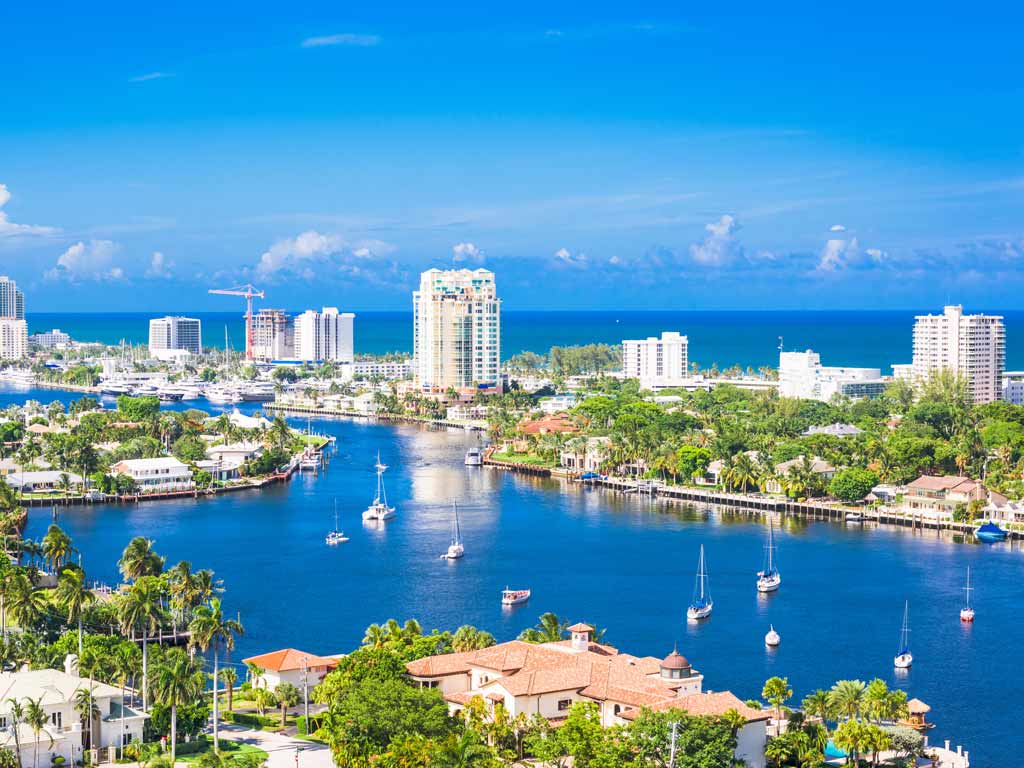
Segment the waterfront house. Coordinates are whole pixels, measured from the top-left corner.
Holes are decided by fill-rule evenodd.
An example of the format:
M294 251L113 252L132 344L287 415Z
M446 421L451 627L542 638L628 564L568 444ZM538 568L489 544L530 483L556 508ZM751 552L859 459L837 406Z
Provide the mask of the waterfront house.
M560 454L560 466L573 472L580 473L595 472L600 473L603 466L608 457L611 440L606 436L584 437L571 438L566 444Z
M538 404L538 408L546 415L552 415L559 412L563 412L576 406L580 399L579 395L575 393L567 393L541 398Z
M144 721L150 716L124 704L121 689L79 676L77 670L77 656L70 655L65 658L64 671L49 669L0 673L0 747L14 750L20 744L21 764L32 765L37 745L40 759L49 764L59 756L67 766L82 762L89 729L74 705L77 691L91 689L98 715L94 716L92 731L96 739L95 748L108 749L133 742L142 742ZM46 714L47 724L37 735L22 721L15 738L10 717L10 703L11 699L23 702L27 698L39 700Z
M325 676L337 666L338 659L333 657L325 657L292 648L288 648L243 659L244 664L251 664L263 670L258 677L250 681L254 687L263 687L271 691L284 681L302 690L304 673L310 689L321 682Z
M487 421L489 410L489 405L456 403L447 407L446 412L446 419L450 421Z
M15 490L24 493L34 493L51 492L59 488L62 482L62 476L66 476L70 487L79 486L82 482L82 477L76 473L51 470L40 471L14 472L6 476L6 482Z
M1005 498L997 494L990 494L981 483L970 478L957 476L935 476L923 475L907 485L903 498L902 510L909 514L935 519L951 519L958 506L967 506L973 501L989 501L990 495L1005 502Z
M245 461L260 456L264 451L264 445L255 441L242 441L238 442L212 446L206 449L206 458L220 462L232 462L239 465Z
M237 408L227 415L231 424L240 429L250 430L265 429L269 429L272 423L263 416L251 416L241 413ZM215 421L218 417L211 417L206 420L206 424Z
M572 420L570 414L562 412L543 416L537 419L521 421L517 430L523 435L537 437L548 434L573 434L579 432L579 428Z
M194 462L197 470L209 472L213 480L223 482L234 480L240 478L240 471L241 463L233 460L220 460L207 459Z
M134 481L141 492L162 492L191 489L193 485L191 469L187 465L172 457L158 457L154 458L123 460L111 466L111 473L126 475Z
M775 477L768 480L765 484L764 490L769 493L784 494L783 480L793 468L803 467L805 457L801 455L791 460L774 465ZM834 466L818 457L810 459L810 472L821 479L826 484L834 477L837 470Z
M713 703L702 690L703 676L676 650L663 659L633 656L593 640L593 627L581 623L569 627L570 639L539 644L514 640L480 650L427 657L406 663L408 678L422 687L438 688L453 714L478 697L491 712L500 705L510 717L541 715L554 724L562 723L575 702L596 703L602 725L609 726L627 721L643 708L670 707L673 701L683 710L709 713L725 701L720 693ZM767 717L751 714L737 755L753 768L763 768Z

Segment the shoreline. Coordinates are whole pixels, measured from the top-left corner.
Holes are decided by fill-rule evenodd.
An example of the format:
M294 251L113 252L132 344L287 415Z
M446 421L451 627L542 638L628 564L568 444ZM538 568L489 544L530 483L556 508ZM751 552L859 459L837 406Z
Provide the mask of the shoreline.
M462 429L468 431L486 431L486 425L480 422L455 421L446 419L432 419L403 415L380 413L367 413L355 411L347 411L291 405L280 405L274 402L263 403L263 410L276 412L283 415L304 416L316 418L345 418L359 420L435 426Z

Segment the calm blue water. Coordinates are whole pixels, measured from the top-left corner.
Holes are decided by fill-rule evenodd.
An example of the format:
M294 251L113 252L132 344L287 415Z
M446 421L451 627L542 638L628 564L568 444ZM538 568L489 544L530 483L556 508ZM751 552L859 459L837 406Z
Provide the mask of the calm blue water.
M504 357L526 350L544 353L552 346L599 342L616 344L627 338L642 338L672 329L689 335L691 359L706 367L716 362L722 367L732 365L777 366L780 335L787 350L813 349L822 355L823 364L881 367L886 374L891 363L910 362L914 311L675 311L623 312L601 311L531 312L506 310L502 314L502 352ZM30 333L60 327L78 340L116 344L122 339L136 343L148 342L148 319L158 313L37 313L28 315ZM355 347L359 353L410 352L412 345L412 312L356 312ZM203 321L203 345L224 348L224 326L228 326L232 349L244 349L244 326L238 313L190 313ZM1013 332L1024 323L1024 311L1003 311L1007 328L1007 369L1024 368L1024 339Z
M545 611L608 627L607 641L634 654L666 655L675 644L705 676L706 689L731 689L743 698L758 696L765 677L788 675L798 700L809 691L845 677L882 677L933 706L933 742L948 737L970 749L976 765L1012 764L1019 702L1024 694L1017 653L1024 643L1019 611L1024 562L1020 546L963 544L935 535L787 519L778 537L782 590L769 598L757 596L753 576L761 564L766 522L698 510L462 465L463 452L478 438L464 433L330 420L313 426L338 436L338 452L325 475L299 477L287 485L208 500L62 510L59 519L83 553L85 566L94 577L114 582L119 552L133 535L151 536L170 563L189 558L196 567L213 567L227 585L226 609L239 612L247 630L232 659L287 646L328 654L353 648L370 622L417 617L425 627L455 628L467 622L492 631L500 640L510 639ZM684 610L692 592L698 547L705 544L716 608L712 620L695 628L685 625ZM373 459L378 449L386 465L389 497L400 513L383 527L364 527L359 517L374 487ZM904 600L909 599L915 667L899 679L893 669ZM453 563L437 559L447 546L452 500L459 501L467 556ZM975 576L978 619L973 627L959 623L960 591L969 564ZM504 612L497 601L504 585L533 588L530 604ZM335 498L350 542L335 549L323 544L323 535L332 527ZM40 536L50 521L49 510L32 511L28 535ZM762 639L770 623L783 635L781 648L766 652ZM31 392L36 399L69 399L62 393ZM0 393L0 405L25 398L25 394Z

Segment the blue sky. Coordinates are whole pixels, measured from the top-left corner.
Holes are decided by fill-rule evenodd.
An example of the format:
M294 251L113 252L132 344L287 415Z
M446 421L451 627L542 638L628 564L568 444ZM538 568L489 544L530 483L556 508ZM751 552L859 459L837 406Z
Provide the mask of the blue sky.
M267 291L266 306L336 305L356 310L406 308L419 271L430 266L482 265L495 270L507 308L924 308L958 301L973 308L1004 309L1023 307L1024 204L1024 87L1018 50L1023 11L1011 4L863 3L836 8L820 3L649 4L517 3L515 11L478 4L177 3L170 7L110 2L98 6L13 4L4 10L0 34L6 65L0 103L0 267L25 287L29 311L232 309L229 299L207 296L205 288L251 281Z

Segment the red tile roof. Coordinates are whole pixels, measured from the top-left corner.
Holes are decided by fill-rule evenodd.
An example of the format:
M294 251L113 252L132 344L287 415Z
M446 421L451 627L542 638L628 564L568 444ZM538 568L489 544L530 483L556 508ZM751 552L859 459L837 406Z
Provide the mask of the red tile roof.
M253 664L268 671L278 672L300 670L305 666L309 668L325 666L331 668L337 667L338 659L318 656L300 651L292 648L288 648L244 659L243 662L247 664Z
M735 710L749 722L768 720L770 716L768 712L756 710L748 706L728 690L720 692L693 694L648 705L646 708L655 711L679 710L695 716L721 716L730 710ZM632 709L621 713L621 717L628 720L634 720L640 713L640 709Z
M522 434L533 435L551 433L573 433L579 431L579 427L573 423L570 416L564 412L545 416L536 420L520 422L519 430Z

